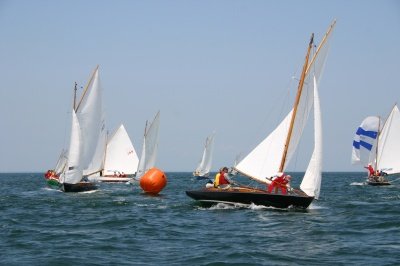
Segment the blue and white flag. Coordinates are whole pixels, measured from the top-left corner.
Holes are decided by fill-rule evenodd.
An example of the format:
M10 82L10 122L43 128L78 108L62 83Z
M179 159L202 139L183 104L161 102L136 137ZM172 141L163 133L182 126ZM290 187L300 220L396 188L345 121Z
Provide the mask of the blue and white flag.
M378 131L380 123L380 118L375 116L372 116L365 118L357 130L353 141L352 160L352 164L363 164L372 163L375 159L375 152L373 152L373 148L375 145L378 134Z

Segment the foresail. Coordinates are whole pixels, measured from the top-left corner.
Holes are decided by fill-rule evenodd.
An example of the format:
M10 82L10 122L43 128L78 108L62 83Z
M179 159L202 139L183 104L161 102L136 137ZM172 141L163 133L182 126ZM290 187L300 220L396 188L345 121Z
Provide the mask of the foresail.
M279 170L280 163L279 159L282 155L284 150L284 146L292 114L292 110L286 117L270 135L266 138L255 148L245 157L236 165L235 169L243 174L263 183L271 183L267 178L269 178L276 175Z
M62 182L67 183L74 184L80 182L82 178L82 168L80 162L81 162L82 140L81 130L79 122L74 110L72 110L71 134L70 139L70 143L68 155L68 161L67 168L65 172L62 176Z
M400 113L397 105L395 105L386 121L384 126L379 137L378 154L377 162L378 164L378 169L387 173L390 174L400 173Z
M352 164L361 164L365 165L373 162L375 157L375 153L374 149L378 132L380 121L379 117L375 116L366 117L358 128L354 137L352 149Z
M314 150L310 161L304 177L301 183L300 187L308 196L313 196L318 199L320 192L321 182L322 176L321 171L322 173L322 124L320 104L317 82L314 76L313 85L314 83Z
M120 124L120 126L112 136L109 140L107 144L106 154L104 166L104 174L109 175L116 173L124 173L128 175L131 175L136 173L138 167L138 163L139 159L132 143L124 126Z

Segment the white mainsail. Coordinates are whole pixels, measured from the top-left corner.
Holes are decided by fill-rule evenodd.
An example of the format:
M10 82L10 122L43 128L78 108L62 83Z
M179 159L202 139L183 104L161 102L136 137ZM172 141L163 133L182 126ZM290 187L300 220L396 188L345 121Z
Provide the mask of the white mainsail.
M378 152L377 159L377 169L378 169L387 173L390 174L400 173L400 113L397 105L395 105L385 123L379 136Z
M156 158L157 157L158 143L159 128L160 120L160 112L158 112L155 117L152 123L147 127L147 122L144 136L141 156L139 162L139 164L136 175L136 178L140 178L143 175L150 169L155 166Z
M76 109L76 113L81 127L83 143L82 160L82 166L84 170L84 175L89 175L100 171L103 166L106 142L106 135L104 117L102 106L102 92L99 78L98 67L97 67L88 83L80 101Z
M199 176L203 176L208 175L211 169L212 163L214 140L215 133L212 133L211 135L206 138L206 140L203 152L202 158L199 164L194 173Z
M293 126L291 135L288 144L286 156L284 156L286 141L289 133L289 129L293 113L293 108L289 113L273 132L265 139L234 168L243 174L263 183L267 183L271 182L267 178L274 176L279 172L284 172L297 147L307 121L310 112L314 103L314 78L317 86L322 75L329 47L329 40L336 21L330 27L310 61L306 62L304 76L304 82L303 86L299 86L299 95L296 115L293 120ZM280 158L285 158L283 162L282 168Z
M81 130L80 126L79 121L74 110L72 110L72 117L71 128L70 143L68 155L68 159L67 168L63 174L61 175L60 180L62 183L66 183L75 184L81 181L83 173L81 164L82 150L82 139Z
M314 78L314 134L314 150L310 161L304 177L301 183L300 187L307 195L316 197L314 199L318 199L320 192L321 183L322 177L322 124L320 104L318 89L317 84L315 77Z
M369 116L364 119L357 130L353 140L352 157L352 164L362 164L364 165L371 164L375 161L376 147L376 142L378 134L380 122L380 118L376 116Z
M104 165L104 175L111 175L115 172L120 173L124 173L128 175L132 175L136 173L138 166L139 159L132 143L124 126L121 124L120 126L114 133L109 140L107 144L106 155Z

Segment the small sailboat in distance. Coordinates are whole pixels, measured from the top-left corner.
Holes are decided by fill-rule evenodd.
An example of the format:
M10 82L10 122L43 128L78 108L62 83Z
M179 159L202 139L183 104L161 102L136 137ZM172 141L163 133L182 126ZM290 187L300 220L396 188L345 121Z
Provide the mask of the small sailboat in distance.
M400 173L400 118L400 113L396 104L394 106L384 124L383 124L379 116L370 116L365 118L357 130L353 141L352 154L352 164L363 164L368 169L369 173L366 182L367 184L375 186L384 186L392 184L386 177L386 176Z
M212 133L212 134L207 137L205 143L202 157L200 162L198 166L194 172L193 171L193 175L194 177L203 178L207 178L209 175L211 169L213 153L214 143L215 132Z
M297 93L293 108L273 132L269 135L241 161L234 168L243 175L262 184L267 185L269 190L237 184L215 188L209 186L199 190L185 191L188 196L204 204L211 205L221 202L230 203L254 204L281 208L295 207L307 208L313 200L318 198L320 193L322 156L322 129L319 104L318 85L322 72L328 50L328 41L336 22L334 20L317 49L313 51L314 45L314 35L312 34L308 47L299 83L297 89ZM314 150L307 169L299 189L289 188L287 193L287 185L279 184L283 193L273 193L270 189L277 181L269 179L279 173L279 178L283 177L284 172L299 143L310 112L314 105Z

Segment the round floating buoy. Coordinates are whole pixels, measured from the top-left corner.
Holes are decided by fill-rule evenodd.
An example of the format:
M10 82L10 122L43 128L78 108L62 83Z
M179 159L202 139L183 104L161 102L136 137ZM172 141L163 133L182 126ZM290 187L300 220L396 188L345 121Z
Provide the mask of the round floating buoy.
M165 187L167 183L167 179L165 173L160 170L156 168L152 168L142 176L140 180L140 185L143 190L147 193L152 194L157 194Z

